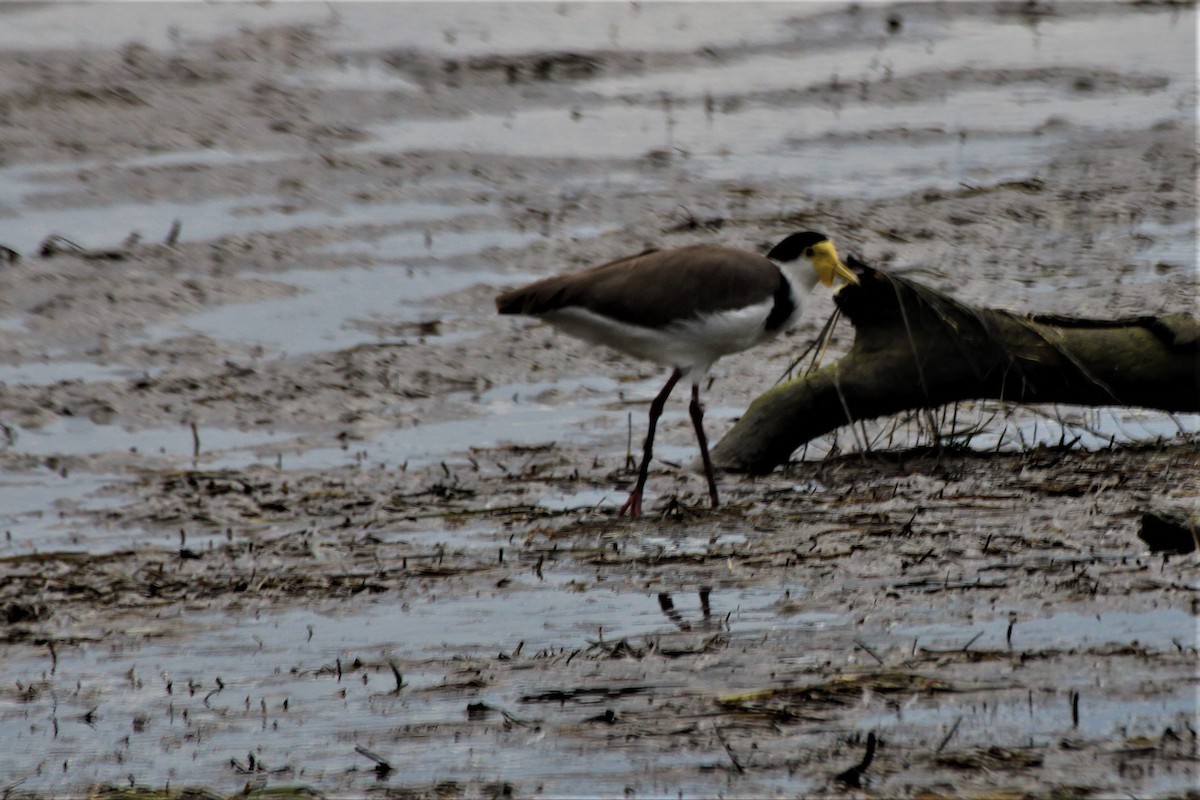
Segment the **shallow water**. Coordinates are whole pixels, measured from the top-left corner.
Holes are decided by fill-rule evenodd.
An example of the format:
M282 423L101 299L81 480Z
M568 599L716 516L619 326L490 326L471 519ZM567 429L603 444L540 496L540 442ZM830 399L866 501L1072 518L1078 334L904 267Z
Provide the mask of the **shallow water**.
M489 270L434 267L389 266L330 269L292 270L273 277L299 289L298 296L223 306L184 317L170 324L153 327L147 331L147 340L155 341L177 336L195 334L263 346L280 353L298 355L332 351L380 341L378 335L364 328L368 322L385 319L388 323L421 322L445 317L428 304L445 293L489 282L494 273Z
M654 595L572 589L590 582L587 576L557 575L549 584L521 581L486 597L467 599L423 597L401 605L391 602L332 607L324 611L210 615L192 612L126 628L125 635L59 650L53 678L76 689L45 710L40 699L18 706L0 700L0 724L10 731L0 771L26 780L26 787L50 792L83 779L106 780L114 752L134 774L151 769L186 776L198 770L220 775L229 757L252 752L268 766L290 766L302 780L320 780L356 761L351 745L331 748L317 743L262 746L265 731L279 744L293 736L349 737L400 761L407 748L385 736L393 726L456 725L464 721L464 691L439 688L456 682L452 659L503 652L570 652L596 640L670 636L675 629ZM486 745L475 758L429 762L429 777L465 779L486 764L485 776L545 780L550 791L566 791L579 767L572 771L560 747L546 739L534 760L503 747L505 739ZM734 636L752 638L778 618L771 596L750 592L713 596L711 631L718 630L717 617ZM537 710L520 706L520 696L538 689L533 675L496 690L465 693L471 699L527 716ZM140 629L187 629L186 653L169 633L167 642L136 641ZM8 662L9 675L22 683L38 681L45 664ZM54 765L69 760L68 782L59 785L56 768L33 775L33 765ZM395 697L387 661L403 665L404 691ZM828 626L830 618L788 617L788 627ZM216 752L204 745L204 737L220 737L221 747ZM357 657L372 665L364 670L351 667ZM339 678L335 666L339 659L347 674ZM92 723L80 720L92 708Z
M1056 21L1034 24L1001 21L986 13L969 18L939 18L918 6L908 18L918 33L896 39L882 35L867 45L819 48L782 55L767 53L679 71L661 70L635 76L600 79L589 83L588 88L603 95L657 97L663 92L686 97L740 93L749 85L757 92L787 90L835 79L851 85L862 81L897 80L932 69L942 70L952 65L978 70L1019 68L1035 63L1039 68L1072 67L1117 71L1132 67L1137 75L1161 75L1180 83L1172 91L1186 93L1192 70L1185 54L1196 36L1184 15L1155 14L1123 16L1119 23L1101 24L1094 18ZM1030 86L1022 89L1031 98L1058 93L1044 87ZM1024 110L997 103L992 112L1023 114ZM840 23L850 29L854 21L847 17Z
M69 380L84 381L104 381L124 379L142 373L142 371L125 365L108 365L89 362L66 360L60 361L48 360L43 362L25 362L18 364L0 365L0 382L7 384L34 385L47 385ZM12 320L14 327L23 327L20 320Z
M106 49L134 43L154 48L173 49L187 42L233 34L244 27L320 21L328 10L300 5L279 5L213 6L197 4L181 8L152 4L139 9L137 14L116 14L101 5L72 7L36 4L6 4L0 12L4 22L0 29L0 47L7 51L28 51L62 49Z
M57 470L46 468L41 470L18 473L0 473L0 528L3 532L0 542L0 556L71 550L86 552L99 552L124 545L114 545L108 537L125 542L136 537L123 532L108 534L96 526L80 524L76 515L82 510L103 508L107 501L95 496L99 491L113 484L112 476L91 474L76 471L65 474Z
M56 208L22 211L13 219L6 221L4 239L5 245L25 254L35 253L39 244L50 234L63 235L85 248L117 247L129 234L136 233L151 241L164 240L176 220L183 221L178 239L182 242L207 242L225 237L260 232L281 232L333 226L365 226L375 224L411 224L466 215L483 209L442 204L415 202L336 207L329 209L300 209L284 206L267 197L208 198L190 204L154 201L97 206L86 208Z

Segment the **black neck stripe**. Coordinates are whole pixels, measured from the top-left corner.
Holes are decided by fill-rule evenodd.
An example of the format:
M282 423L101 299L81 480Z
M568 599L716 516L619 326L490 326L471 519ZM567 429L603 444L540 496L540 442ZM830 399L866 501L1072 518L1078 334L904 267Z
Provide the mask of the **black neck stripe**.
M790 283L780 271L779 281L773 296L774 304L764 324L764 329L769 332L774 332L780 329L792 315L796 308L796 304L794 300Z

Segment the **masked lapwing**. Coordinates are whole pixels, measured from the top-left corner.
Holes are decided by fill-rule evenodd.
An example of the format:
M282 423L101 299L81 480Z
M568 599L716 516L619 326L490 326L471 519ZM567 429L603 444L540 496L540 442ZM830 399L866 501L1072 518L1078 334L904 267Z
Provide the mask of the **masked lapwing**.
M651 458L656 425L672 389L685 376L692 381L690 413L698 441L713 508L719 505L717 487L702 422L700 382L718 358L751 348L782 333L798 321L804 300L819 282L831 287L837 277L858 284L858 278L840 259L833 243L822 233L804 232L788 236L766 255L709 244L654 250L579 271L551 277L501 293L495 300L499 313L534 316L575 337L672 368L671 376L650 405L649 423L636 485L619 513L635 518L641 515L643 494Z

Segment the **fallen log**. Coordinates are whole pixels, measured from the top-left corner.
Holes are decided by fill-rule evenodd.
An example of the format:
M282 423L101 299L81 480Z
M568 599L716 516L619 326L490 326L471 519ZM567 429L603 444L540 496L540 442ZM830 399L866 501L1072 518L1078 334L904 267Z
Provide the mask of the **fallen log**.
M1200 412L1200 320L1183 313L1107 320L1018 314L1003 310L973 307L905 277L874 269L852 258L847 263L860 277L861 284L844 286L834 300L857 332L851 350L842 358L806 376L779 385L757 398L711 453L714 464L723 469L763 474L782 464L806 441L856 421L971 399L993 399L1019 403L1057 403L1096 406L1133 406L1176 412Z

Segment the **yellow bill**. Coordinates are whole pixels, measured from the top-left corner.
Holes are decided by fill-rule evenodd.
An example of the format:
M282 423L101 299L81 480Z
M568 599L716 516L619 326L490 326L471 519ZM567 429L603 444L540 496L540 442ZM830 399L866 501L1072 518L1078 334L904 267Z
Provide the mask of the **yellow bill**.
M833 243L829 241L823 241L813 246L812 262L821 282L827 287L832 286L836 277L840 277L851 284L859 284L859 280L856 274L845 265L840 259Z

